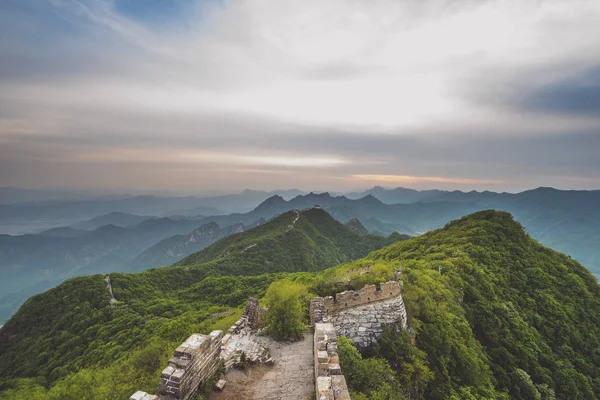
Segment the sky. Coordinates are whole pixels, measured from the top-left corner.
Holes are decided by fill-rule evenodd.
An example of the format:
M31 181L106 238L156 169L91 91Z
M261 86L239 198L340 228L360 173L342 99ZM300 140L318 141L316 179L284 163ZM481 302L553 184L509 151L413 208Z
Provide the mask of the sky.
M110 190L149 190L194 193L238 191L245 188L269 190L291 188L343 191L375 186L475 190L518 191L545 185L569 189L600 189L600 0L27 0L1 0L0 5L0 186Z

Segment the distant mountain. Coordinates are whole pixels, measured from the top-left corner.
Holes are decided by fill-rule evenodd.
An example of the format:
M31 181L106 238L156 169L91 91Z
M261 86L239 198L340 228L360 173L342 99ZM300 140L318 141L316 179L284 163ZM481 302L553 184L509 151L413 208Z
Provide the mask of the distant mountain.
M265 223L264 218L256 221L251 226L245 226L242 224L235 224L222 228L214 222L210 222L185 235L176 235L163 240L146 250L135 258L131 264L133 269L138 270L146 269L150 267L154 267L170 265L183 258L191 254L203 249L222 238L233 234L242 232Z
M296 196L304 194L305 192L295 189L288 190L262 191L247 189L238 194L231 194L204 198L200 199L203 206L208 207L214 207L226 211L226 213L233 213L246 212L250 211L271 196L278 195L285 199L290 199Z
M521 223L532 236L543 244L574 257L596 274L600 274L600 253L597 249L600 241L600 191L557 190L553 188L541 187L519 193L498 193L487 191L480 192L474 191L467 192L457 191L422 191L417 193L426 196L419 200L423 205L413 204L416 220L409 215L404 220L404 228L395 225L394 221L400 222L398 218L391 216L407 208L392 205L389 211L368 214L376 219L375 223L368 224L369 219L361 218L366 227L372 231L388 232L393 229L408 233L415 233L441 226L448 221L441 212L433 220L429 208L430 204L461 203L464 214L486 209L492 209L508 211ZM389 190L381 188L372 188L372 194L381 200L390 198L393 193L412 190L400 188ZM378 223L393 225L377 227ZM421 227L417 226L418 220L422 222ZM434 196L431 192L437 192Z
M404 204L422 201L433 198L442 194L446 191L438 190L427 190L421 191L400 187L393 189L387 189L380 186L376 186L362 192L355 192L346 194L346 198L355 199L362 198L368 195L372 195L384 203L389 204L404 203Z
M27 297L58 284L68 277L115 271L137 271L162 265L161 263L144 265L133 261L140 255L163 240L177 235L188 234L203 224L193 220L175 220L168 218L151 218L132 226L125 227L113 225L105 225L89 232L83 232L70 228L61 228L53 229L37 235L24 235L20 236L0 235L0 313L0 323L13 312ZM206 246L229 232L227 228ZM200 242L197 247L189 250L195 251L203 247ZM175 262L177 258L168 261Z
M91 230L103 225L98 223L84 227L79 225L80 221L92 218L107 218L109 214L117 213L163 217L173 215L188 217L203 215L224 215L234 212L248 212L273 195L280 195L286 200L305 193L297 189L270 191L245 190L242 193L202 198L196 197L163 197L147 195L128 197L87 198L83 196L59 197L52 195L44 195L42 191L25 191L28 196L15 194L8 196L15 191L9 188L4 188L7 199L5 203L0 202L0 233L13 234L33 233L59 226L72 226L78 229ZM115 218L103 224L112 224L118 226L127 226ZM23 199L27 203L19 203L18 199ZM41 194L36 201L35 193ZM2 188L0 188L0 201L2 198Z
M133 197L106 200L56 201L25 204L0 205L0 233L19 234L37 232L54 227L72 225L84 220L116 212L139 215L147 215L160 217L177 214L189 216L200 214L205 215L214 215L223 214L223 211L212 207L206 207L202 205L202 200L194 197L174 197L137 196Z
M231 235L223 239L201 251L188 256L176 264L180 266L204 264L221 274L243 275L285 271L314 271L362 257L374 250L403 238L396 236L389 238L372 235L361 236L337 221L321 208L311 208L300 211L295 210L286 212L267 223L246 232ZM304 202L305 198L299 200Z
M132 225L134 225L146 220L159 218L152 216L144 216L124 213L122 212L114 212L106 214L71 225L71 228L90 231L106 225L112 225L122 227L126 227Z
M288 201L284 200L281 196L272 196L260 204L257 208L246 214L233 214L226 216L208 217L202 221L215 221L221 225L235 223L247 223L259 217L268 218L295 209L300 210L317 206L324 209L340 222L345 223L357 217L370 232L377 232L382 235L388 235L396 231L411 235L418 234L442 226L448 221L462 216L476 210L476 205L472 203L446 202L430 203L398 204L388 205L383 203L371 194L359 199L349 199L344 196L331 196L328 192L317 194L312 192L305 195L298 196Z
M76 229L69 227L56 227L58 228L53 228L40 232L38 235L56 237L69 238L78 237L89 232L86 230L80 229Z
M368 230L362 224L357 218L352 218L351 220L346 223L346 226L353 232L359 235L360 236L365 236L369 234Z

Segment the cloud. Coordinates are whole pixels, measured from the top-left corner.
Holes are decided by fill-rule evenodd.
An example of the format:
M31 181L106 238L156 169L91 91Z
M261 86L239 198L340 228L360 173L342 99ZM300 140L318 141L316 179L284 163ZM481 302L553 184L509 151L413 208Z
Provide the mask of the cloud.
M540 180L543 184L596 185L590 178L600 173L600 166L592 150L599 145L598 76L600 37L600 6L596 0L525 2L520 1L374 0L284 0L273 2L242 0L214 1L133 2L129 0L9 0L0 4L0 63L0 167L0 184L35 185L42 183L163 187L186 188L193 175L205 171L201 185L235 189L237 185L271 188L278 185L339 188L357 184L355 176L425 177L414 184L520 188ZM59 161L78 166L71 171L57 165Z
M524 88L523 94L514 101L518 107L531 112L564 115L587 116L600 118L600 65L558 81L548 83L550 84L535 86L530 84Z

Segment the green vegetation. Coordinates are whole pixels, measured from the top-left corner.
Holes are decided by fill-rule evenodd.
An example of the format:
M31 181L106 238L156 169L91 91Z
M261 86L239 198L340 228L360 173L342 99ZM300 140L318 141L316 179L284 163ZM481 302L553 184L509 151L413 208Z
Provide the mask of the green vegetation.
M303 337L306 327L305 323L306 315L305 299L303 298L306 292L306 287L294 282L286 280L281 280L272 283L266 293L265 298L268 307L267 320L267 328L270 335L277 340L297 340Z
M340 359L354 399L404 399L416 386L422 398L434 400L491 399L600 399L600 289L594 277L577 262L532 240L507 212L481 211L450 223L446 227L375 251L362 259L317 272L322 268L368 253L383 238L361 237L334 221L321 210L301 213L293 229L289 228L296 216L293 211L249 232L228 237L174 267L157 269L138 274L110 274L118 303L109 307L107 287L101 275L73 279L46 293L31 298L0 332L0 399L122 399L139 389L154 392L160 371L176 345L192 333L227 327L238 318L247 297L259 297L273 310L269 324L272 333L288 337L299 331L305 318L305 306L310 293L325 295L391 279L394 270L403 269L403 295L411 326L415 333L415 347L407 333L395 327L387 328L378 344L361 355L347 339L339 339ZM290 323L282 323L282 316L290 316Z
M204 257L208 262L204 264L153 269L137 274L114 273L110 275L116 304L109 306L109 295L104 276L98 275L71 279L44 293L31 297L0 331L0 399L32 398L38 392L50 399L125 399L137 390L155 392L160 372L176 346L194 332L208 333L214 329L227 330L241 315L241 308L249 297L262 298L271 283L288 276L280 273L262 274L261 271L316 270L350 258L344 251L355 246L351 257L358 257L387 243L387 239L373 236L362 239L322 211L301 213L294 229L288 230L296 213L283 215L262 226L235 236L235 240L226 242L231 245L208 249L217 260ZM249 250L231 255L235 244L258 243L256 248L265 250L258 256ZM313 280L312 276L298 274L292 278L299 282ZM225 276L228 266L235 269L236 276ZM259 264L260 257L264 258L264 268L252 268ZM294 248L281 251L292 243ZM228 263L231 258L240 264ZM87 393L82 398L78 393Z
M372 235L361 236L338 222L322 209L313 208L300 212L290 211L267 223L246 232L229 236L203 250L188 256L175 265L195 265L205 263L220 274L235 275L244 275L277 272L319 271L329 267L363 257L372 251L404 238L399 235L392 235L388 238Z
M397 400L408 399L403 388L402 389L398 383L395 373L388 362L382 358L363 358L359 351L355 348L351 340L341 336L338 340L338 353L340 360L340 364L350 389L352 399L359 400Z
M416 330L416 346L422 352L434 378L421 390L426 399L495 399L502 398L525 399L547 398L572 399L600 399L600 289L593 276L582 266L568 257L543 247L528 237L520 225L504 212L484 211L454 221L444 228L404 242L399 242L374 253L365 259L342 268L347 273L371 263L399 263L403 266L404 298L411 326ZM381 342L379 355L391 352L391 347Z

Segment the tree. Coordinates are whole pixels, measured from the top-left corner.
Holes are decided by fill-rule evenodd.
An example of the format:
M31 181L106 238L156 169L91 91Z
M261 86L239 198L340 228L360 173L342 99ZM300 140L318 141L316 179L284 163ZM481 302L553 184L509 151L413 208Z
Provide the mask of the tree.
M304 322L305 316L305 310L303 298L306 294L306 289L303 285L285 280L272 283L264 296L268 307L267 318L267 328L270 335L277 340L297 340L303 337L306 326Z

